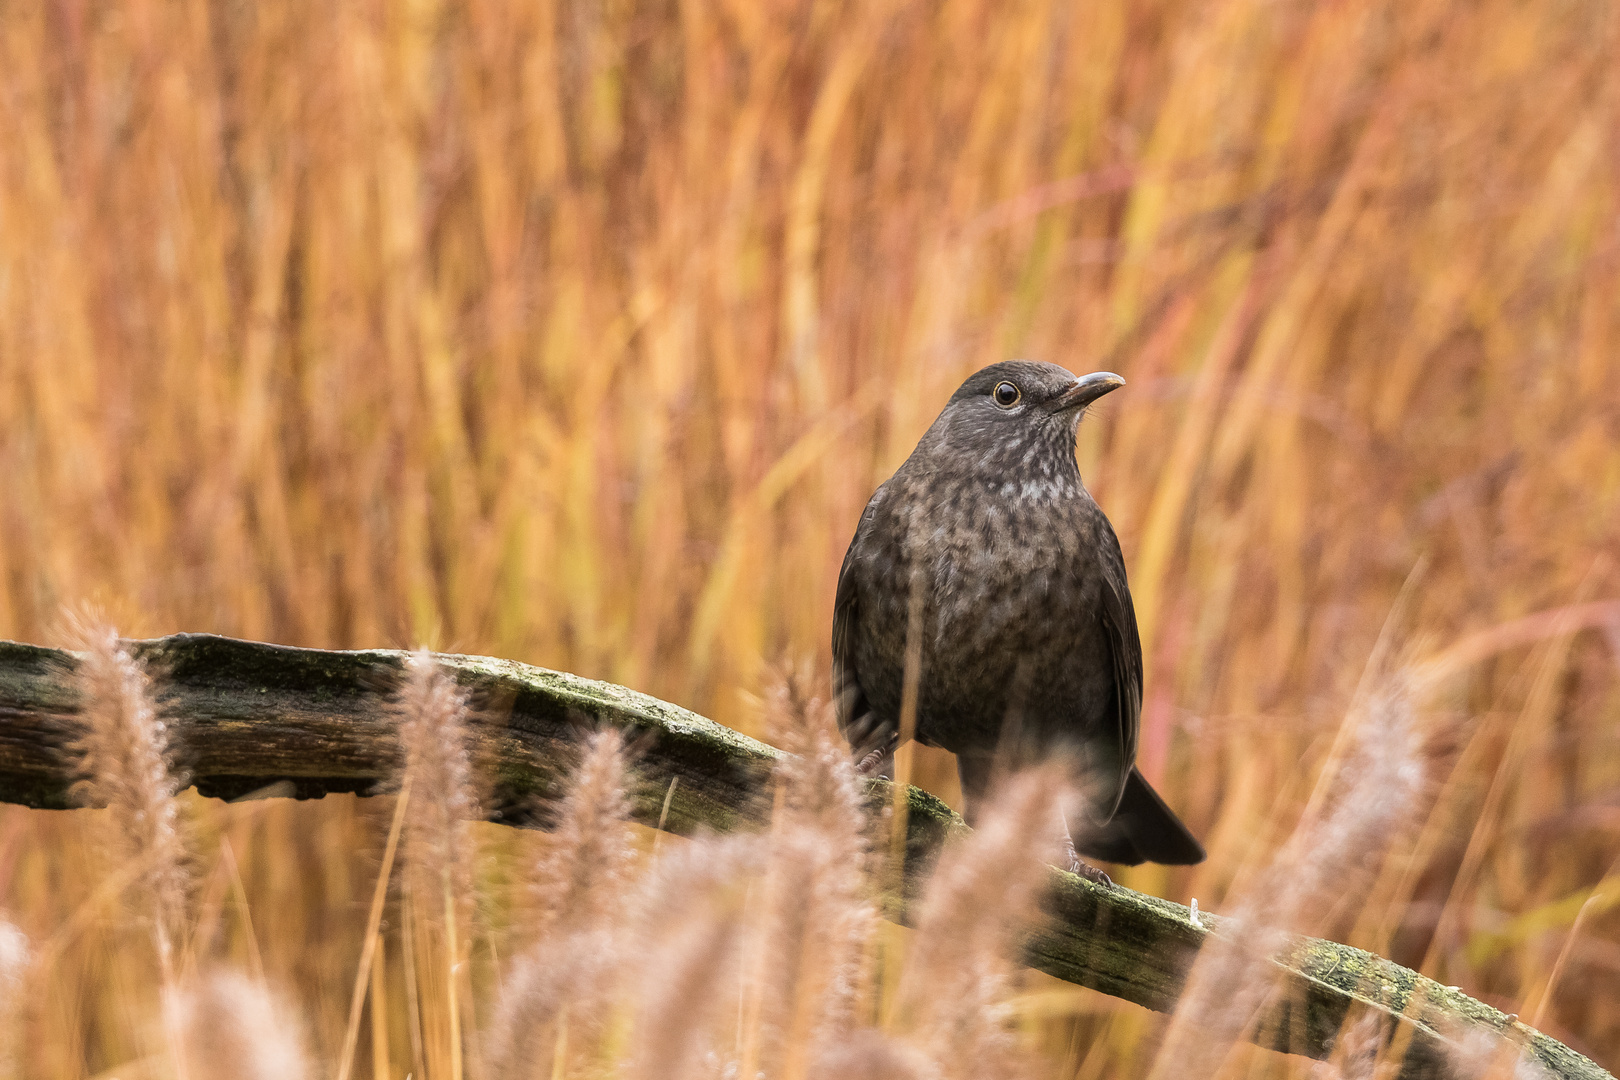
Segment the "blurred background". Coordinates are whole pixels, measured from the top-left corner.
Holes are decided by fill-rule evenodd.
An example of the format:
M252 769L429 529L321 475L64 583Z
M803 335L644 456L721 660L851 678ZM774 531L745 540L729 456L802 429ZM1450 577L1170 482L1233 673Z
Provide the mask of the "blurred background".
M58 0L0 8L0 638L51 642L63 605L96 602L128 637L198 630L329 649L413 645L500 656L624 683L758 734L756 698L773 663L827 656L834 579L861 508L968 372L1016 356L1127 377L1081 426L1081 473L1121 535L1148 659L1141 766L1212 850L1204 867L1125 873L1125 883L1216 909L1236 878L1279 846L1298 817L1381 632L1410 664L1441 664L1420 709L1445 744L1432 760L1432 805L1337 934L1518 1013L1612 1067L1620 1054L1620 786L1620 15L1606 2L1491 0L1097 0L1093 2L726 0L286 2ZM326 1002L337 1032L369 877L340 863L376 826L354 799L216 813L266 919L301 920L264 960ZM0 813L0 883L20 925L48 938L69 890L89 887L73 814ZM1157 1019L1076 989L1044 1012L1095 1076L1126 1069ZM52 1020L65 1076L118 1053L88 999ZM925 753L918 779L955 799L950 758ZM92 949L58 991L66 1002L100 978Z

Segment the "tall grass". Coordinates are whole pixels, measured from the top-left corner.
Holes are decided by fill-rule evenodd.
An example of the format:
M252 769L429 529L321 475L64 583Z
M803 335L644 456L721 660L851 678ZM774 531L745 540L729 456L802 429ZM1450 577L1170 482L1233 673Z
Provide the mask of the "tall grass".
M1141 765L1211 847L1203 868L1122 872L1118 879L1219 910L1327 809L1310 796L1355 744L1335 737L1403 585L1415 723L1435 738L1422 820L1374 872L1365 904L1333 916L1339 934L1519 1012L1613 1066L1620 1046L1620 925L1609 905L1616 838L1620 348L1620 23L1605 3L1385 2L710 4L127 2L0 7L0 635L41 641L62 603L94 598L133 636L200 629L324 647L419 643L503 655L628 683L757 732L752 696L780 656L825 656L833 580L860 507L968 370L1015 354L1122 373L1131 384L1082 426L1081 469L1121 534L1148 653ZM195 905L218 953L296 986L319 1054L342 1043L358 953L387 824L353 799L218 806L183 797L203 864ZM146 1052L123 1007L140 967L94 900L105 862L82 816L0 813L0 901L32 942L74 926L46 996L30 1000L30 1075L86 1076ZM1080 991L1035 987L1024 1001L1029 1038L1085 1077L1145 1071L1161 1022ZM543 841L480 828L489 876L518 875ZM386 934L377 967L389 987L427 960ZM948 760L921 753L912 776L954 798ZM389 1038L410 1030L403 990L380 1011ZM512 958L472 953L478 978Z

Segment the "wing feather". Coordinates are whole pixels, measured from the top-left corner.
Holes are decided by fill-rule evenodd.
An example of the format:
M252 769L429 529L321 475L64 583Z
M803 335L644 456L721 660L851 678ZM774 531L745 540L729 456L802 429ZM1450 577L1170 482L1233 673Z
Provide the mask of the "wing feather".
M856 568L862 531L867 527L882 492L881 488L868 505L840 569L834 605L832 636L833 687L837 721L858 765L865 771L887 775L898 733L896 727L874 713L860 679L856 658L856 629L859 617L859 593Z
M1105 803L1110 818L1116 812L1136 756L1141 712L1143 673L1142 650L1134 608L1127 583L1123 558L1113 529L1104 521L1101 541L1103 578L1099 615L1110 650L1114 677L1115 729L1118 769L1117 786Z

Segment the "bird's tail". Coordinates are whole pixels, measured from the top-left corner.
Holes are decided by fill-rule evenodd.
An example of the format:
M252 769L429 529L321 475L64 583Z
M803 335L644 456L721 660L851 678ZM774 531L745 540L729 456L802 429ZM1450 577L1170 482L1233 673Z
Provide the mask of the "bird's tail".
M1078 853L1088 858L1127 865L1149 862L1172 865L1199 864L1206 856L1204 848L1134 767L1130 770L1117 811L1108 822L1073 838Z

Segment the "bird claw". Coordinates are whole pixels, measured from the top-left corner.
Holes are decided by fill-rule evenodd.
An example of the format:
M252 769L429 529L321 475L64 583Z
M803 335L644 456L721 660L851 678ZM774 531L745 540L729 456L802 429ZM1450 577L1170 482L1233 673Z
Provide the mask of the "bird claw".
M866 754L857 762L855 769L858 775L870 777L892 778L892 752L881 748L873 750Z
M1110 877L1102 870L1085 862L1081 859L1073 845L1072 840L1066 840L1065 845L1067 860L1067 867L1069 872L1103 886L1109 886L1113 884Z

